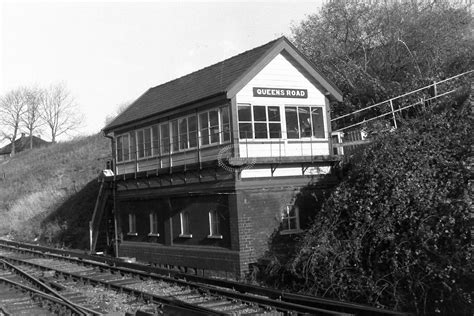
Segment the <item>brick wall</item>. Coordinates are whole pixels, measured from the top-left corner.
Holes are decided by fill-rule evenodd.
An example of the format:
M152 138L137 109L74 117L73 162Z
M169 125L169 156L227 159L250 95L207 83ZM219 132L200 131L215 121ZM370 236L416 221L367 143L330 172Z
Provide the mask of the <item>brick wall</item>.
M249 183L249 189L242 188L236 191L236 202L238 210L238 217L237 221L239 233L240 263L241 276L248 272L249 265L256 263L269 249L276 253L287 253L294 248L298 234L285 235L281 233L281 214L287 205L299 205L300 225L301 230L309 228L310 221L321 206L324 196L337 182L332 178L328 179L322 178L315 183L304 183L288 185L288 180L275 180L266 187L255 188Z

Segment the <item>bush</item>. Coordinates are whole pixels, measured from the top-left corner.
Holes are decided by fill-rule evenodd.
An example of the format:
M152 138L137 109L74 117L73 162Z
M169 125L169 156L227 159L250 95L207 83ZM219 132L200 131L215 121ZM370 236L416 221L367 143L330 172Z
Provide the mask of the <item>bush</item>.
M442 113L425 113L422 117L405 122L403 127L392 133L386 132L376 136L371 144L365 147L346 165L344 179L327 201L300 245L298 252L285 267L292 275L296 288L311 294L364 303L400 310L414 311L418 314L469 314L474 284L471 241L469 181L472 177L469 163L472 140L472 119L471 106L468 102L460 109L445 107Z

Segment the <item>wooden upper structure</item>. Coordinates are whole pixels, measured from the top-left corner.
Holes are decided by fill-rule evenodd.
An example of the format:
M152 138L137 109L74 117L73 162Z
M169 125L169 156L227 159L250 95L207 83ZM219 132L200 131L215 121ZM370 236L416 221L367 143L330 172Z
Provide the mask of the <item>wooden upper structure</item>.
M103 129L104 133L114 139L113 153L116 161L116 174L122 174L214 160L225 146L232 145L230 155L235 158L267 157L272 158L330 155L331 132L329 110L330 101L342 101L342 93L303 55L286 39L282 37L268 43L177 79L149 89Z

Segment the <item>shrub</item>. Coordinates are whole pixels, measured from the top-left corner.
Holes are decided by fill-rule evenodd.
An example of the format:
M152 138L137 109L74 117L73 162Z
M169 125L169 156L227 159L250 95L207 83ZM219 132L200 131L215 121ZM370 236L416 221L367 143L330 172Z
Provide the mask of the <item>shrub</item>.
M426 113L421 117L405 122L404 126L393 133L387 132L375 136L372 143L364 148L346 164L344 179L316 216L313 226L307 233L296 254L285 267L293 274L297 288L309 293L346 300L355 301L401 310L414 311L418 314L469 314L474 284L471 241L469 180L472 174L468 163L472 141L472 120L471 105L467 102L463 108L446 108L440 113Z

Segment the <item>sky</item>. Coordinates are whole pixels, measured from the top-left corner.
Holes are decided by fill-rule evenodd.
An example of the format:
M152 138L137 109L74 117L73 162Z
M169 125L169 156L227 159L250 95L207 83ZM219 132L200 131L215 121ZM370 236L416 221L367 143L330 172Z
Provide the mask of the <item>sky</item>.
M291 36L291 26L299 24L307 15L317 12L321 4L321 0L267 1L159 1L133 2L35 1L18 1L0 0L0 95L20 86L32 86L47 87L53 84L65 83L86 120L76 134L89 135L99 132L104 126L106 117L114 115L120 105L134 101L149 88L164 83L268 42L283 35Z

